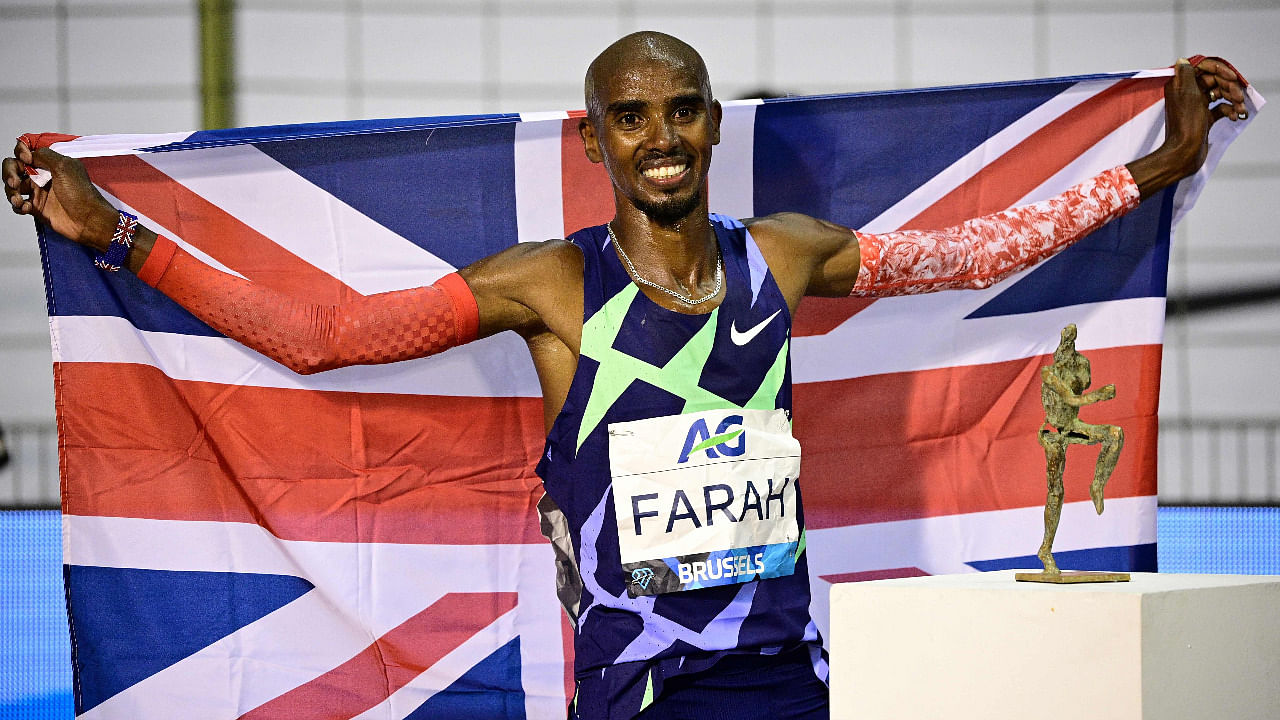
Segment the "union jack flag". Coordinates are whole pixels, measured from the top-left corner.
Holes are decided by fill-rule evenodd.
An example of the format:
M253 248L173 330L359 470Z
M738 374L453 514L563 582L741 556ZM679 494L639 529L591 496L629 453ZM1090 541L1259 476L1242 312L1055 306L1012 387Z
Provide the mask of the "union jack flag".
M553 553L539 532L535 507L542 490L532 471L543 441L539 386L521 340L508 333L412 362L300 376L221 336L128 273L100 273L83 249L45 230L41 232L55 363L67 592L73 643L76 713L82 718L561 718L572 686L570 635L556 600ZM1094 455L1072 450L1057 557L1063 568L1155 569L1156 415L1170 233L1243 123L1217 123L1205 169L1059 255L992 288L877 300L805 300L794 324L795 430L805 449L803 478L816 618L824 630L829 582L1036 565L1044 494L1039 375L1065 324L1075 322L1098 384L1116 383L1118 397L1083 414L1125 428L1127 444L1107 491L1107 514L1096 518L1087 495ZM420 285L513 243L558 237L612 217L612 193L602 169L585 160L573 113L445 117L70 139L53 147L82 159L107 198L215 267L298 296L324 301ZM709 184L711 210L742 218L791 209L868 231L938 227L1052 194L1159 146L1166 70L954 88L728 103ZM1250 89L1251 118L1264 101Z

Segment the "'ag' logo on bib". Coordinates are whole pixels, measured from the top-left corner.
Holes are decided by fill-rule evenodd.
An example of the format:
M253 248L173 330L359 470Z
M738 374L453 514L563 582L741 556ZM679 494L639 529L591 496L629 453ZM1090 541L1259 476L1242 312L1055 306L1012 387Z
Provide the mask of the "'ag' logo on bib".
M694 453L705 452L708 459L742 456L746 451L746 441L742 415L731 415L724 418L719 424L713 436L704 418L698 418L689 427L682 450L677 461L678 464L686 463Z

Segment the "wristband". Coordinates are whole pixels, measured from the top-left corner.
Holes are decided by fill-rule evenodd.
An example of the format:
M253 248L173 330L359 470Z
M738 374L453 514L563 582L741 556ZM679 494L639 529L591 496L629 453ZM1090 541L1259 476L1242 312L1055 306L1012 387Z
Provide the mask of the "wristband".
M121 209L115 231L106 252L97 255L94 260L94 265L103 271L117 272L127 263L137 226L137 216L122 210Z

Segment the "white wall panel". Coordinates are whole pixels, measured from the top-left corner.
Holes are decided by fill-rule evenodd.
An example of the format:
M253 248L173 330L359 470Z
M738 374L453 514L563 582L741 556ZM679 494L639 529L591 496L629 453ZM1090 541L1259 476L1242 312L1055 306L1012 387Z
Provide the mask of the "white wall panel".
M1183 52L1227 57L1246 76L1275 78L1280 75L1280 7L1271 2L1271 8L1243 9L1231 7L1210 10L1191 4L1194 9L1187 10L1185 24L1185 39L1181 44Z
M76 135L123 133L152 133L196 130L200 122L198 102L195 87L186 91L187 97L180 99L134 99L127 103L110 100L75 100L74 92L70 112L70 128Z
M13 139L25 132L66 131L59 127L59 104L53 99L54 91L48 90L49 99L33 101L13 101L3 98L4 93L0 90L0 151L9 152L13 146Z
M1187 351L1190 367L1190 389L1191 409L1197 417L1280 417L1280 393L1275 392L1275 338L1271 337L1269 343L1263 345L1264 338L1259 338L1259 344L1246 346L1199 345L1193 344Z
M22 262L0 266L0 307L5 308L0 314L0 344L11 345L15 336L22 336L24 341L32 337L40 337L48 334L49 325L45 319L46 309L44 294L43 276L38 260L38 254L33 253L35 262ZM37 247L34 231L19 233L14 237L15 244L23 244L33 250Z
M71 88L102 87L194 86L198 81L198 40L196 20L193 12L152 16L127 15L119 17L71 14L68 20L68 77Z
M360 22L363 80L367 83L418 81L447 82L478 85L484 81L484 18L479 14L440 14L366 13Z
M241 92L237 99L237 124L244 126L333 121L349 118L347 97L337 92L317 94L286 94L275 92Z
M27 18L18 17L3 19L3 34L8 42L0 43L0 67L6 68L6 72L0 75L0 88L39 88L52 86L57 83L57 63L33 55L32 48L40 48L48 57L52 57L56 39L56 26L50 17Z
M773 43L776 61L770 87L797 95L819 92L843 92L895 88L894 65L896 49L895 18L891 12L846 15L833 13L785 15L777 18L773 24Z
M1275 179L1267 177L1241 176L1221 173L1207 184L1195 207L1187 217L1192 232L1191 245L1197 251L1217 247L1253 247L1264 248L1280 255L1280 245L1277 241L1277 200ZM1243 161L1250 158L1237 158Z
M1280 113L1276 112L1277 105L1273 105L1264 109L1249 127L1233 144L1230 152L1223 162L1233 166L1260 163L1280 164ZM1258 86L1264 97L1280 99L1280 66L1273 69L1277 77L1260 79ZM1274 182L1274 167L1268 177Z
M264 78L284 80L301 79L340 83L346 80L347 16L341 12L326 10L270 10L245 8L237 11L235 27L238 78Z
M362 100L363 118L396 118L433 116L453 114L479 114L486 111L480 88L472 88L471 92L452 90L441 92L424 91L420 94L399 96L385 95L366 95Z
M498 19L497 78L505 88L522 84L544 85L548 84L581 83L587 66L594 57L617 37L617 13L603 11L590 13L553 16L526 14L504 15Z
M1030 11L1012 11L997 13L957 14L917 14L910 19L911 86L929 86L1025 79L1035 77L1034 18Z
M1176 16L1170 7L1162 11L1132 12L1050 12L1047 16L1047 44L1048 74L1053 75L1071 75L1098 72L1111 72L1170 65L1176 58L1174 34Z
M52 358L51 351L46 341L43 346L34 343L0 347L0 367L4 368L7 381L0 384L0 422L52 422L54 416Z

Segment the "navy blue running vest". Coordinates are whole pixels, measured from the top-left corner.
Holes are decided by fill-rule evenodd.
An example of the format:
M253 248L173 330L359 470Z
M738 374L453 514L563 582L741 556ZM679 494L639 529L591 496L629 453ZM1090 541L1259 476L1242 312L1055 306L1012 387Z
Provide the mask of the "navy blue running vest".
M800 531L792 574L659 594L635 594L621 561L611 478L609 425L707 411L784 410L789 418L792 400L789 349L791 318L784 298L748 230L734 218L710 216L723 258L726 290L721 305L710 313L690 316L662 308L640 292L622 264L604 226L583 229L567 239L581 249L584 259L584 318L580 357L568 396L549 433L537 470L547 493L539 504L543 531L556 547L559 597L575 626L575 673L578 684L577 712L583 717L631 718L661 694L664 679L705 669L730 652L773 654L807 645L816 667L823 665L817 630L809 614L810 596L802 511L796 508ZM704 452L725 434L702 443Z

